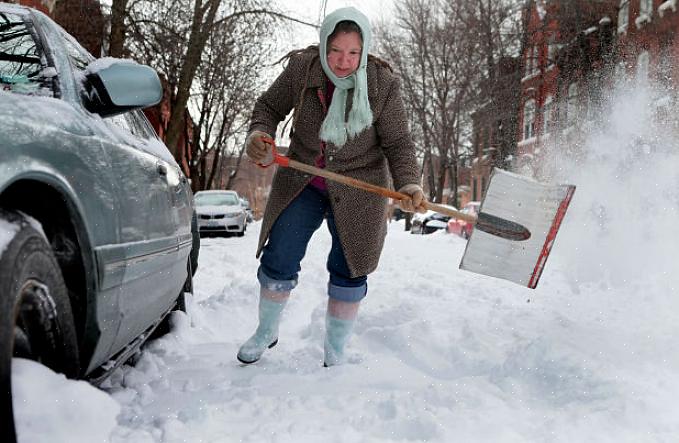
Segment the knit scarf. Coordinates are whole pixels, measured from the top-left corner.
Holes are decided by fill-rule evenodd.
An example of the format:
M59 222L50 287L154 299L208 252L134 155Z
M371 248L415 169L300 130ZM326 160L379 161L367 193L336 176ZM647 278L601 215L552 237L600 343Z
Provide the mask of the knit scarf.
M368 51L371 40L371 31L369 22L366 16L353 7L337 9L325 18L320 29L320 58L323 70L336 87L332 99L328 112L321 126L320 135L321 140L331 143L341 148L346 143L348 139L356 136L371 125L373 117L368 99L367 76L366 71ZM345 20L354 22L360 27L362 34L362 51L358 69L349 76L340 78L333 73L327 62L327 39L334 30L338 23ZM347 121L345 121L345 112L348 93L353 88L353 102Z

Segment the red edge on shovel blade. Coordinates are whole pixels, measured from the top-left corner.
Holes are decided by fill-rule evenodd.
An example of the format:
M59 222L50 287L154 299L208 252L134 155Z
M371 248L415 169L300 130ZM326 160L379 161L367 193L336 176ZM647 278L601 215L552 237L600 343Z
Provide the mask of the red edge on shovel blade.
M566 195L560 204L552 224L549 231L533 272L528 283L528 288L535 289L537 285L554 242L556 236L576 188L576 187L572 185L568 186L568 190Z

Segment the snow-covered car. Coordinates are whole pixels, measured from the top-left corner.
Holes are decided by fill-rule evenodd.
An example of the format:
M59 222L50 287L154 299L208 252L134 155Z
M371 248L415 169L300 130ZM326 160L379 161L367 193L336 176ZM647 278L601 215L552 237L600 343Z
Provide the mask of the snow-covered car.
M242 206L240 198L237 192L229 190L206 190L195 193L195 200L199 231L202 234L223 234L234 233L238 236L243 236L247 227L247 216L245 208Z
M463 220L452 217L447 221L446 232L453 234L456 234L466 239L469 238L473 229L473 224ZM481 202L477 201L473 201L466 204L460 212L467 214L478 215Z
M445 229L448 221L450 217L430 210L429 210L424 213L415 213L412 218L411 231L410 229L411 234L430 234L438 230ZM443 206L454 210L458 210L454 206L444 204L440 206Z
M128 60L95 59L51 19L37 11L0 2L0 246L0 435L3 442L15 441L11 392L12 360L16 357L31 359L71 378L82 378L98 385L109 373L132 356L149 336L167 327L166 315L174 309L183 309L185 292L190 292L200 239L192 229L193 197L185 176L139 109L159 102L163 93L155 70Z

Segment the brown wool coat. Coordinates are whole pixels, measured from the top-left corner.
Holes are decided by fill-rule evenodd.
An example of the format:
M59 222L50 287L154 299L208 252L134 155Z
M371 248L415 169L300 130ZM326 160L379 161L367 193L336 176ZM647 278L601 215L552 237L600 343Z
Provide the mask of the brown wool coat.
M419 183L419 169L400 91L400 80L387 68L369 60L367 67L368 97L373 115L373 125L341 147L328 143L325 150L325 166L327 170L385 187L389 186L391 177L395 190L407 184ZM291 56L284 71L257 101L252 114L249 131L259 130L275 136L278 125L300 101L304 80L308 80L287 155L292 159L312 165L320 153L321 142L318 135L325 115L319 96L319 88L324 95L326 79L319 60L317 49ZM340 239L352 277L367 275L376 269L383 246L386 233L386 198L369 192L326 180L330 200ZM257 253L259 258L276 218L311 180L312 176L289 168L277 167L263 220ZM352 105L353 90L349 90L346 116Z

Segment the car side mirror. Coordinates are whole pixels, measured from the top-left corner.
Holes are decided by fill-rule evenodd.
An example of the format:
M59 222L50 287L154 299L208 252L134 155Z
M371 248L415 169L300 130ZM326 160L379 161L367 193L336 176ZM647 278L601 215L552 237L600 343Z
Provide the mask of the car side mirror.
M123 113L131 110L153 106L161 101L163 94L161 84L156 71L149 67L132 61L112 58L103 58L95 61L87 66L85 73L83 97L85 108L89 111L105 117Z

